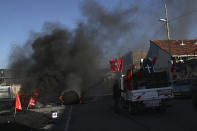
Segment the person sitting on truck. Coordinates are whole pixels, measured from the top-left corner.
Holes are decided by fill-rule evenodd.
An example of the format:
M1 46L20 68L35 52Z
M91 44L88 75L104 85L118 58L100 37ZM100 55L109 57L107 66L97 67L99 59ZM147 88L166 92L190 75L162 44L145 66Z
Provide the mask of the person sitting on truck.
M133 74L133 70L131 69L130 68L127 72L127 74L125 79L126 87L128 90L132 90L133 88L133 78L132 80Z

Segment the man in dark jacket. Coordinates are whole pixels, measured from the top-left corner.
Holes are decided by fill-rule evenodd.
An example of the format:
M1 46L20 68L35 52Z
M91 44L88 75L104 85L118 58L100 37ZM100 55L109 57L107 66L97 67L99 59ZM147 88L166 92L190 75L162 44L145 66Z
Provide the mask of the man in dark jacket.
M113 87L113 92L114 106L114 110L117 114L118 113L120 109L119 108L120 99L121 95L121 90L119 85L119 81L117 80L115 80Z
M195 109L197 110L197 89L196 89L192 91L192 102Z

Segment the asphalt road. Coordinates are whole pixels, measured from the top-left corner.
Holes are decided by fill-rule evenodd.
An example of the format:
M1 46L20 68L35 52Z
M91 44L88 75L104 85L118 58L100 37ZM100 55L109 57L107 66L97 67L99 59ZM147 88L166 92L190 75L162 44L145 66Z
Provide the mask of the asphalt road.
M70 113L69 122L67 118L65 126L64 131L117 131L176 131L197 131L197 111L193 107L191 100L187 99L177 100L172 101L172 107L169 107L165 113L161 113L154 111L147 110L146 112L139 114L134 115L130 115L126 109L122 109L122 111L118 114L114 112L112 107L114 102L110 96L108 97L98 97L86 104L74 105L70 109Z

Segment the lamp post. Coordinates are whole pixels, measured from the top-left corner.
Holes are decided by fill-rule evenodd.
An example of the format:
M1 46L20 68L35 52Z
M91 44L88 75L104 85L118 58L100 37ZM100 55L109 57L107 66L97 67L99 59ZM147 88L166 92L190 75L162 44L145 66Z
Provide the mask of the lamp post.
M165 19L160 19L160 21L165 22L166 26L168 41L168 45L169 55L168 66L168 70L170 82L172 80L171 67L170 69L171 65L171 55L172 57L171 52L170 37L169 22L168 21L167 8L166 4L164 4L165 12Z

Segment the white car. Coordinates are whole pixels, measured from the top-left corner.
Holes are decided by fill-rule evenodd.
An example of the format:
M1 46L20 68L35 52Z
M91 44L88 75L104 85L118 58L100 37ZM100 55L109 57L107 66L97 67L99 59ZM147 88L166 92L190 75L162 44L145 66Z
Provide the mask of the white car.
M189 79L176 80L172 81L172 85L174 96L178 98L179 97L191 97L192 83L192 79L187 78Z

